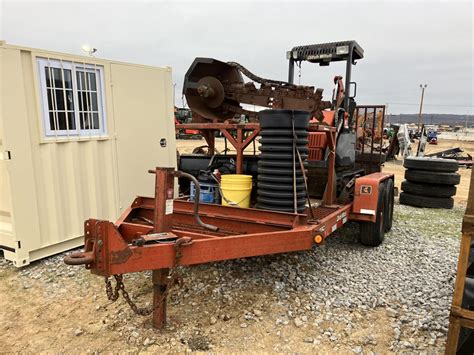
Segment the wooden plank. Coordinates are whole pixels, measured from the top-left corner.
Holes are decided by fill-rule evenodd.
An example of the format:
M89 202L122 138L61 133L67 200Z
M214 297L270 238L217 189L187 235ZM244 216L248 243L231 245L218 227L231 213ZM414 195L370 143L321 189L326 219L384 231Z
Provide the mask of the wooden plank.
M460 250L458 262L456 279L455 284L453 297L452 308L461 307L464 290L465 281L468 261L470 252L471 239L471 235L463 234L461 240Z
M474 178L474 174L471 174L471 178L468 198L466 210L465 215L463 220L462 231L463 233L468 234L466 233L474 234L474 182L473 184Z
M459 318L454 316L450 316L448 333L446 345L445 352L446 355L452 355L456 354L458 343L460 331L460 325Z

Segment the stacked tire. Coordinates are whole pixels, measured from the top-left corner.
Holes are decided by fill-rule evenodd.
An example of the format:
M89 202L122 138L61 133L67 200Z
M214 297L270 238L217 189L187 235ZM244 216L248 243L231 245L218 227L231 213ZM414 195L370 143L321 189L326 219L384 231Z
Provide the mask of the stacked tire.
M401 185L400 204L409 205L417 207L437 208L452 209L455 202L452 197L456 194L456 186L460 181L460 176L457 172L458 168L458 164L456 160L435 158L413 157L407 157L404 162L404 166L407 170L405 172L405 179Z

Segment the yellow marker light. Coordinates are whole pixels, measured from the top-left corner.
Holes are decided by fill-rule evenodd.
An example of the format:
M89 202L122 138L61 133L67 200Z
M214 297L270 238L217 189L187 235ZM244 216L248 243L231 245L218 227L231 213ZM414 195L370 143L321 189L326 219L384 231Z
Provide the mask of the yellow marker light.
M323 239L322 235L317 235L314 237L314 241L316 244L320 244L323 240Z

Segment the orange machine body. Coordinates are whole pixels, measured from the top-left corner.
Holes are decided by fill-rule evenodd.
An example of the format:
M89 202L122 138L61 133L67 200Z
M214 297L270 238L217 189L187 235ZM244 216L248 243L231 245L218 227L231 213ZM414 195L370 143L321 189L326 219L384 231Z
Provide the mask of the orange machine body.
M379 196L379 185L388 179L394 179L394 173L387 173L377 172L357 178L355 182L354 199L352 207L351 219L356 220L362 220L375 222L377 207Z
M316 161L323 160L325 150L327 146L327 137L326 133L322 132L311 132L311 128L310 129L309 136L309 140L308 144L309 152L308 161ZM323 111L323 124L327 125L331 127L334 125L335 111L331 110L332 111ZM311 127L311 123L321 123L317 120L313 118L310 122L310 127Z

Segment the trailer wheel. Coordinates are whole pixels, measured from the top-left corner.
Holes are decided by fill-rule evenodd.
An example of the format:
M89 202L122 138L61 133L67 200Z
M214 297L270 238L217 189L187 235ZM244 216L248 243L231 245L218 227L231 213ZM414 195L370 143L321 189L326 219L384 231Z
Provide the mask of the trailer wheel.
M391 230L392 226L393 219L394 203L394 184L392 179L388 179L386 183L385 189L386 193L386 197L385 204L386 202L385 211L385 230L386 232Z
M386 186L385 182L379 185L377 209L376 214L376 219L375 223L371 222L360 222L360 240L363 245L370 246L374 247L380 245L383 241L386 228L385 223L386 191L385 185Z

